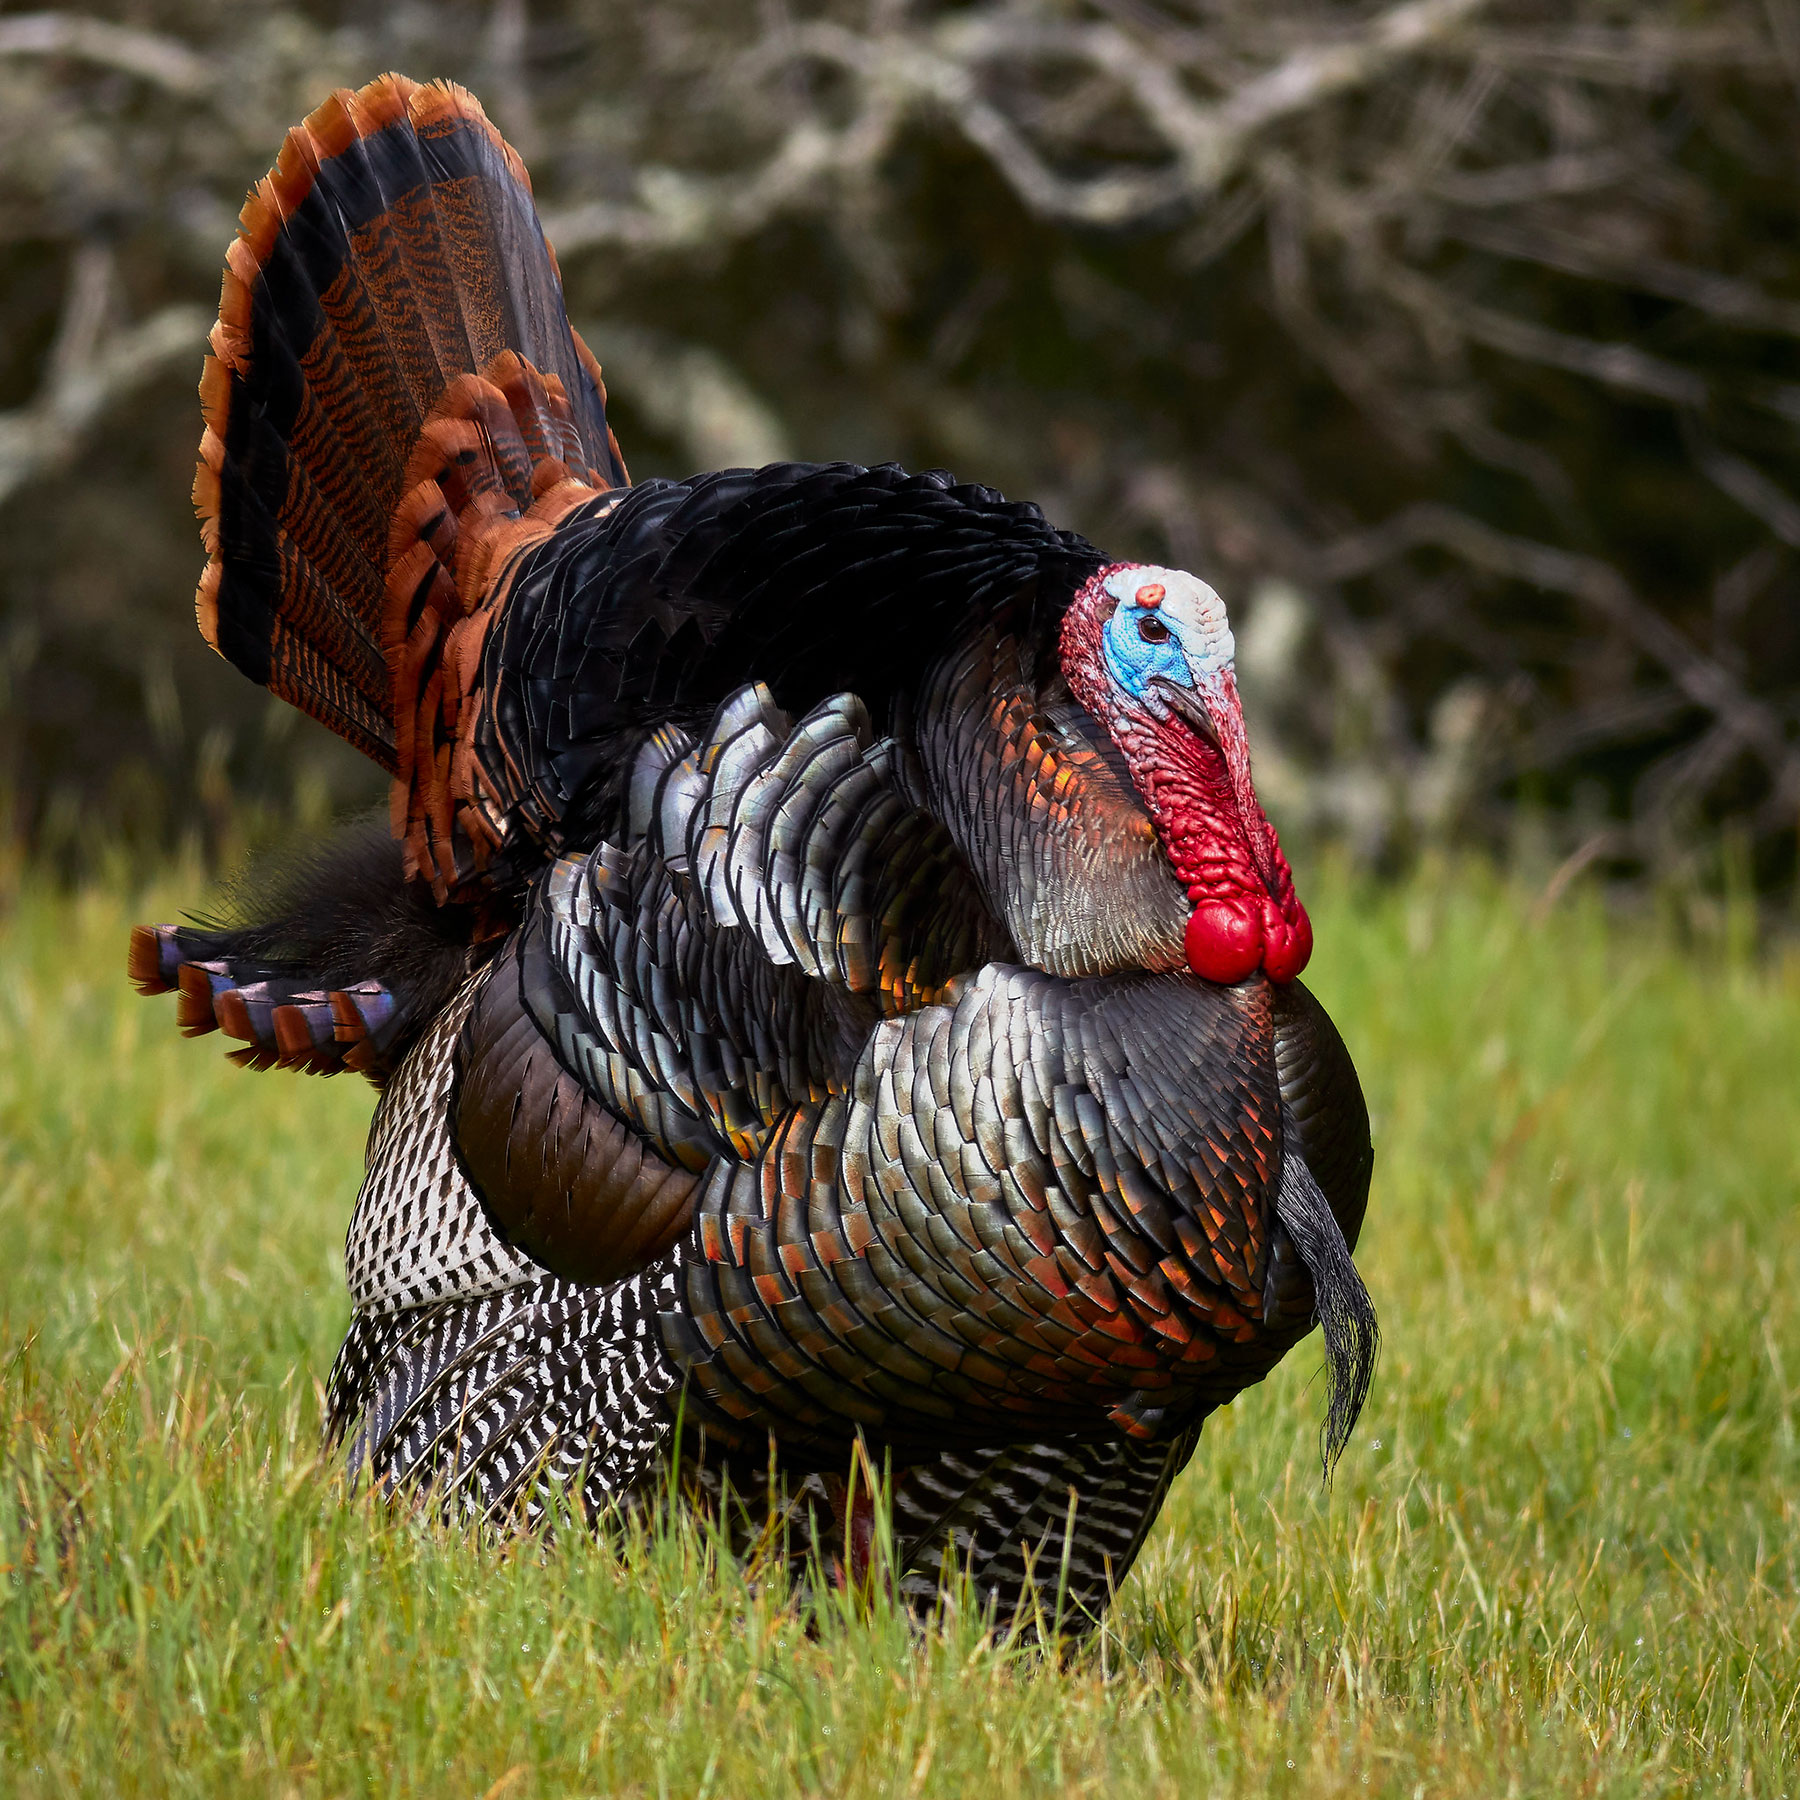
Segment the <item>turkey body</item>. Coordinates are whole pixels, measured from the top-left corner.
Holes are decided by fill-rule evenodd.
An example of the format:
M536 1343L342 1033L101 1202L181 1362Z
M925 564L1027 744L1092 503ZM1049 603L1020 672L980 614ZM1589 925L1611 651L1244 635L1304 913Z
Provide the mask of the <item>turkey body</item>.
M891 1484L896 1579L923 1604L949 1561L1004 1613L1029 1601L1033 1569L1053 1568L1076 1617L1098 1618L1213 1410L1259 1379L1322 1317L1333 1366L1332 1447L1340 1446L1370 1377L1374 1320L1352 1262L1372 1170L1367 1117L1351 1060L1326 1014L1293 977L1311 933L1249 785L1221 608L1193 577L1121 565L993 491L894 468L790 465L627 487L594 363L569 327L520 167L467 94L388 78L313 115L246 209L209 362L199 498L210 552L200 625L237 666L357 741L394 776L393 834L348 840L229 927L149 927L133 936L132 971L148 992L178 986L185 1030L226 1029L251 1063L365 1071L382 1089L345 1255L354 1316L329 1384L331 1426L369 1477L492 1517L533 1516L560 1487L597 1513L682 1489L750 1537L776 1516L852 1578L867 1564L874 1472Z

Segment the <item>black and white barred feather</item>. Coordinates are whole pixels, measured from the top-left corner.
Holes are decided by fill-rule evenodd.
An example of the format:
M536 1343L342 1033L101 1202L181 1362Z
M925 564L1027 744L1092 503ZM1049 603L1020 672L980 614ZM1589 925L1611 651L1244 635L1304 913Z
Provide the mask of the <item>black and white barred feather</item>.
M540 1511L545 1481L575 1487L593 1508L630 1496L658 1471L668 1435L664 1397L678 1379L662 1352L655 1321L673 1294L674 1260L602 1290L562 1280L511 1250L493 1230L460 1165L449 1131L453 1052L486 971L474 977L411 1054L382 1098L371 1133L368 1166L346 1243L346 1268L356 1311L327 1386L331 1434L349 1440L350 1465L388 1486L428 1484L463 1507L491 1517L521 1504L528 1519Z

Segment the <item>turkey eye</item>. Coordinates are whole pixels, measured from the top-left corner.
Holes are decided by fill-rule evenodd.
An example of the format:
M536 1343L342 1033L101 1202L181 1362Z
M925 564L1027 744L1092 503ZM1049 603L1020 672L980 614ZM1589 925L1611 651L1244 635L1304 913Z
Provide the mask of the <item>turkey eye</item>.
M1169 640L1171 633L1168 627L1154 614L1147 614L1139 620L1138 631L1141 639L1147 643L1160 644Z

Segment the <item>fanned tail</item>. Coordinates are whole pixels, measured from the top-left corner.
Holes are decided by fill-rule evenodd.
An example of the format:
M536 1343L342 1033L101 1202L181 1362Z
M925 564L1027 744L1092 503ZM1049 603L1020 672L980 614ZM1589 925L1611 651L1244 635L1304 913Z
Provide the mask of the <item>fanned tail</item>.
M406 842L409 873L424 875L441 898L471 889L499 846L487 814L471 803L480 784L471 749L481 643L519 556L572 511L628 481L609 428L598 364L567 322L558 267L537 218L524 165L463 88L387 75L356 92L338 91L287 136L275 168L249 194L231 250L201 389L206 424L194 492L209 560L196 597L202 634L241 671L353 742L394 776L394 824Z

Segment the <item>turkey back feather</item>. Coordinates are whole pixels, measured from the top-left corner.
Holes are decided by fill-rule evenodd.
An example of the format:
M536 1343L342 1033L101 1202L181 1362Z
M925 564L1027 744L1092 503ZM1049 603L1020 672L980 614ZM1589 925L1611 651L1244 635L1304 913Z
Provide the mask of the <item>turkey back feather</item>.
M1053 528L1038 509L935 471L915 475L895 466L780 464L640 485L614 502L571 514L554 536L523 554L501 615L485 639L473 762L500 786L498 831L519 830L553 854L618 832L630 752L652 728L669 719L697 730L727 695L747 681L764 681L779 706L799 716L835 692L857 693L877 730L885 729L943 651L969 631L1010 619L1038 647L1050 644L1067 601L1102 559L1083 539Z

